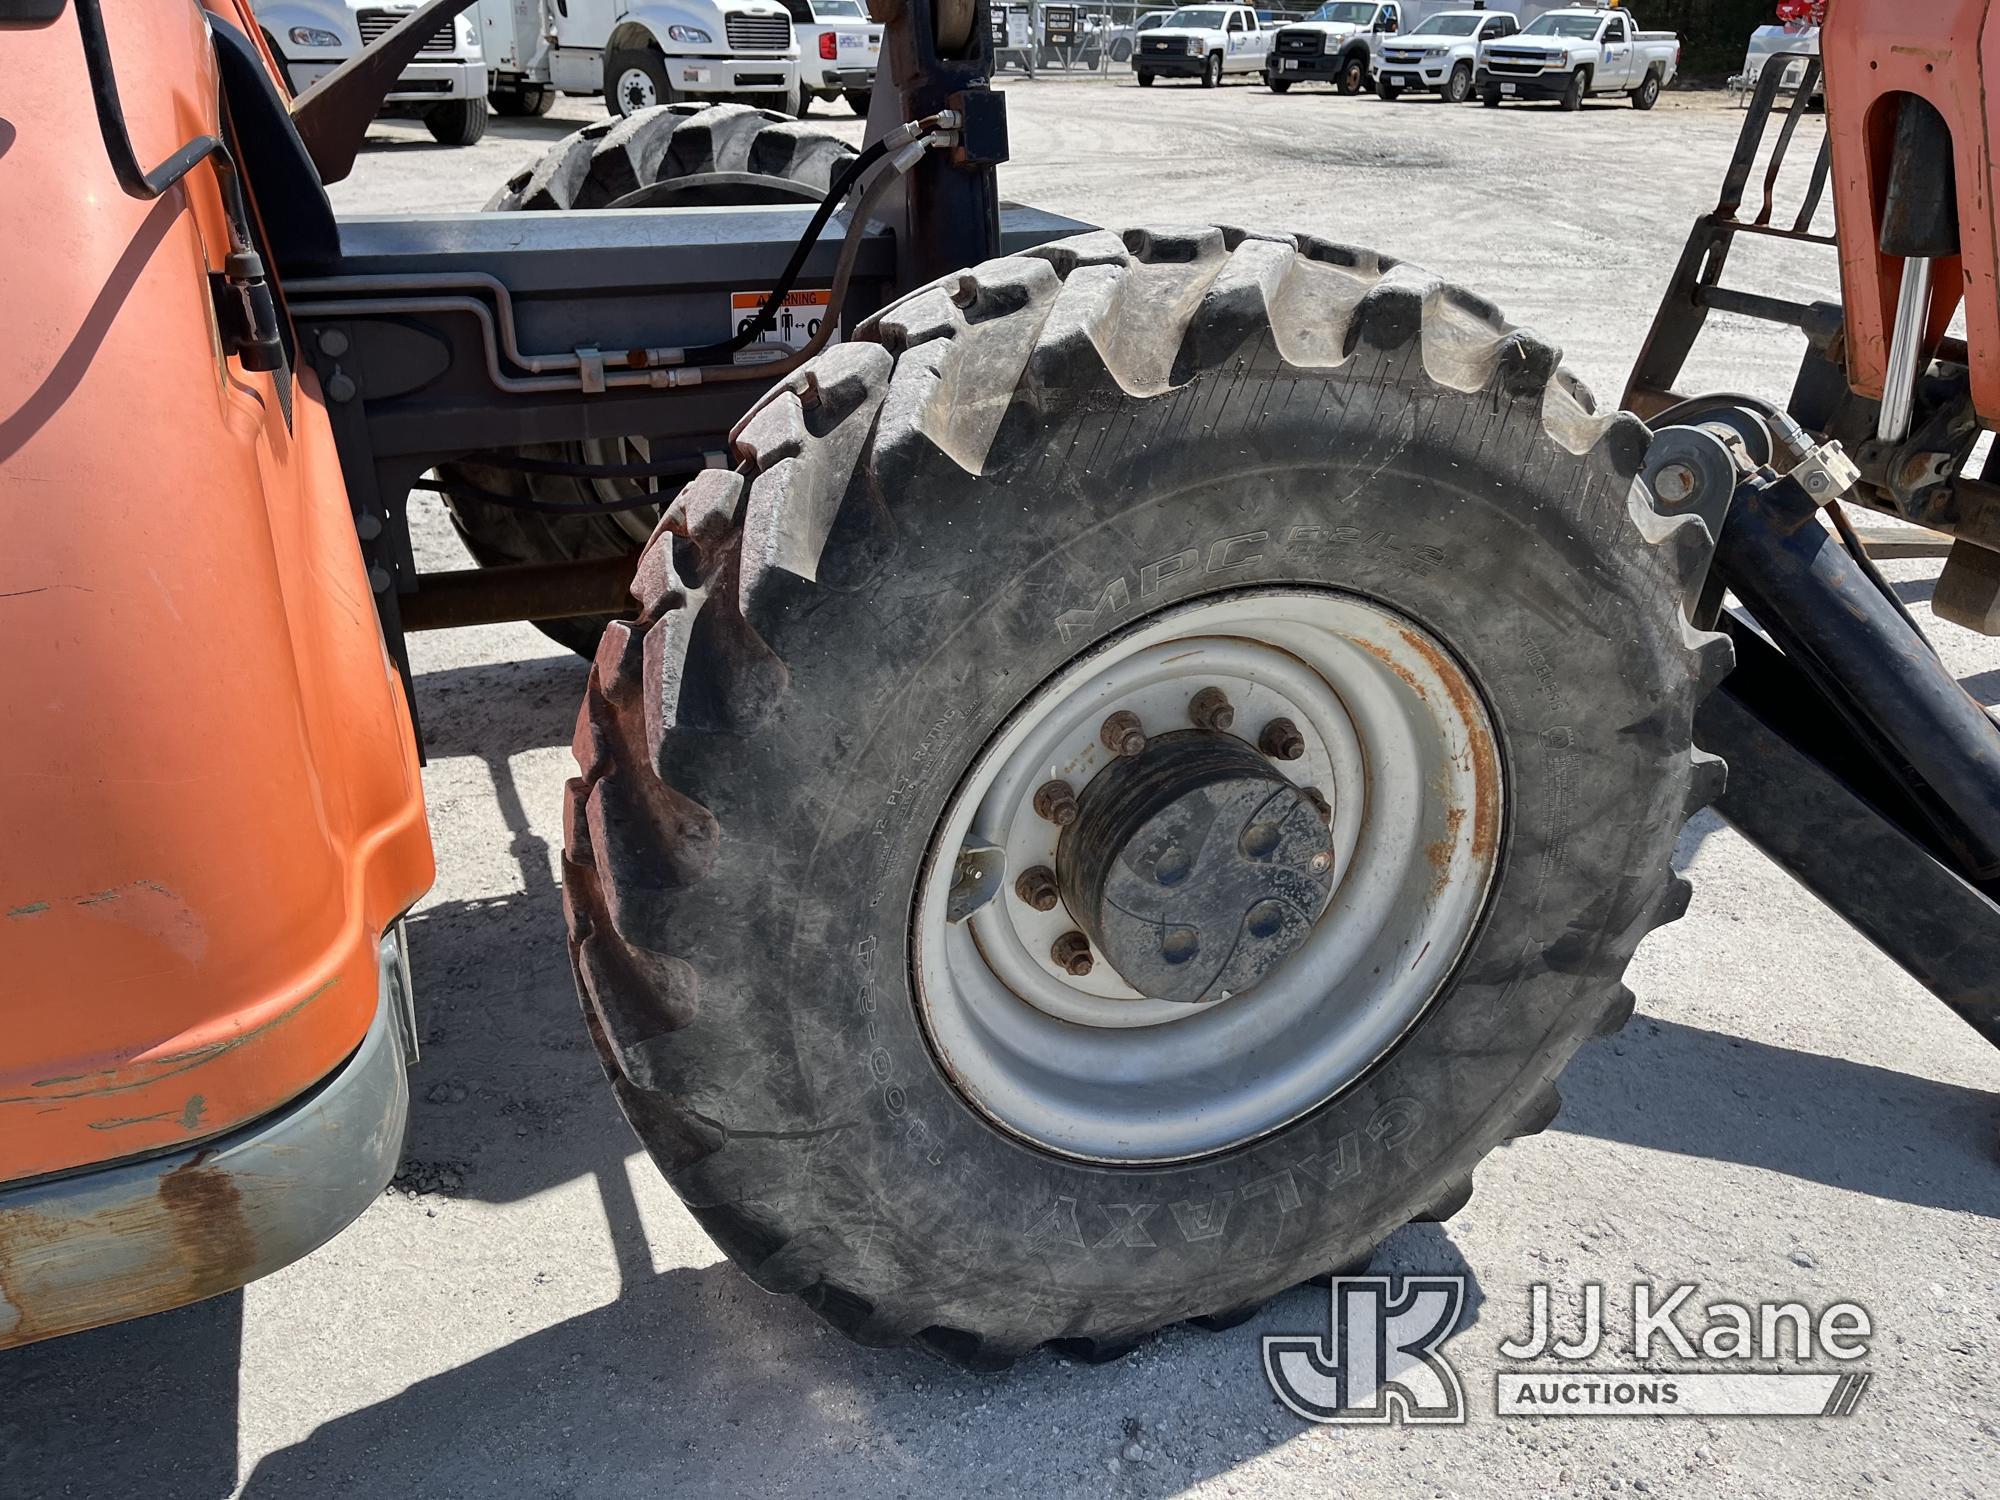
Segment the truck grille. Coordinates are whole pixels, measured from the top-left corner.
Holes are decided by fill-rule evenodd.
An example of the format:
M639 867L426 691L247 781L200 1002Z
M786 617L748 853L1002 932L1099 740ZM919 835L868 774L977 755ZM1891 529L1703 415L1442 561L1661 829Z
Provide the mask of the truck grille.
M407 13L378 10L361 10L357 18L361 40L364 47L371 45L401 22ZM420 53L448 54L455 51L451 23L447 22L419 49Z
M1554 59L1543 53L1495 48L1488 50L1485 55L1490 70L1496 72L1534 73L1553 63Z
M1277 36L1275 45L1278 52L1288 55L1320 55L1323 50L1323 37L1319 32L1310 31L1281 30Z
M1383 58L1385 63L1404 65L1413 65L1422 61L1422 52L1417 50L1394 50L1384 49Z
M732 14L726 17L726 37L730 47L737 50L784 51L792 46L792 23L787 15L759 16Z
M1141 40L1141 50L1148 54L1169 54L1184 55L1186 50L1184 41L1179 38L1168 39L1148 37Z

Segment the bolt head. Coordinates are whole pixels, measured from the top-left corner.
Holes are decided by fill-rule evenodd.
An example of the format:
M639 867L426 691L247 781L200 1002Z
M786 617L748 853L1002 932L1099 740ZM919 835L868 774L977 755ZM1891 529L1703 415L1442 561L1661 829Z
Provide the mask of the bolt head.
M1093 961L1088 940L1081 932L1072 931L1061 936L1053 943L1050 951L1052 960L1057 966L1073 977L1087 976L1093 970Z
M1052 911L1059 902L1059 893L1054 873L1047 866L1035 866L1022 873L1015 882L1015 890L1018 897L1034 910L1042 912Z
M1201 689L1191 700L1188 711L1191 722L1197 727L1218 732L1227 732L1234 724L1234 710L1223 690L1215 685Z
M1309 866L1314 873L1325 873L1331 869L1333 861L1330 853L1322 851L1313 855L1309 862Z
M1108 715L1100 729L1100 741L1107 749L1120 756L1136 756L1144 750L1147 740L1142 724L1137 715L1127 710L1120 710Z
M1286 761L1297 760L1304 754L1305 742L1296 725L1289 718L1281 717L1269 721L1259 735L1259 749L1271 759Z
M1073 824L1079 814L1074 792L1067 782L1057 779L1046 783L1034 794L1033 807L1037 816L1063 827Z

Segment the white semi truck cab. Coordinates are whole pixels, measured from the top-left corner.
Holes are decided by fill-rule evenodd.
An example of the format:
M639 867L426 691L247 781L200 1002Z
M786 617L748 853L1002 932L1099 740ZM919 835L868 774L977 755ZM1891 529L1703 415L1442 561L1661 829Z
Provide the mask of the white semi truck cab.
M471 144L483 135L487 121L488 71L481 47L479 26L469 11L444 24L427 40L386 97L384 114L417 114L441 143ZM393 28L420 5L420 0L257 0L254 12L295 93L303 91Z
M494 60L496 92L536 101L545 87L580 96L602 94L611 113L621 115L672 101L716 102L730 97L796 113L799 94L799 62L791 12L778 0L480 0L474 9Z

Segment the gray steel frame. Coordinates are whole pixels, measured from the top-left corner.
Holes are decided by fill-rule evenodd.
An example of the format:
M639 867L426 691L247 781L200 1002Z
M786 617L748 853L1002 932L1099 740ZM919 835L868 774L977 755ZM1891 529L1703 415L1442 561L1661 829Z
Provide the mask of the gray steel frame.
M642 436L725 463L727 433L762 393L761 381L668 386L687 371L629 365L629 351L707 343L731 334L727 293L771 287L809 223L812 204L534 214L363 218L343 220L338 274L291 280L285 289L300 337L301 360L315 371L325 396L385 632L401 659L402 601L424 587L409 541L407 499L426 469L484 451L589 438ZM842 314L848 326L885 303L905 284L895 235L878 226L865 239ZM1058 216L1009 207L994 251L1011 252L1087 228ZM809 253L799 285L826 287L841 244L836 224ZM578 570L581 606L602 608L603 568ZM501 610L510 570L496 570L483 618L524 618ZM520 603L562 613L546 572Z

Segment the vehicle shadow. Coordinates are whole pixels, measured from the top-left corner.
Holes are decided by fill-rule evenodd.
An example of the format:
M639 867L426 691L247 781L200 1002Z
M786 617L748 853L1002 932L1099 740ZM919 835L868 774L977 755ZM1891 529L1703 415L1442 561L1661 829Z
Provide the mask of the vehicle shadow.
M31 1500L46 1496L95 1495L210 1497L232 1493L239 1473L238 1404L244 1297L239 1291L165 1313L0 1354L0 1493Z
M522 1337L320 1427L255 1464L246 1493L259 1496L386 1494L924 1494L980 1472L997 1492L1170 1494L1257 1456L1299 1432L1258 1376L1260 1334L1324 1329L1325 1291L1299 1287L1225 1334L1176 1327L1116 1364L1094 1369L1041 1352L1002 1375L965 1375L917 1352L860 1350L827 1331L798 1300L763 1294L725 1262L658 1272L624 1165L634 1143L610 1099L577 1017L547 836L553 815L530 816L511 771L515 758L566 742L585 663L557 655L418 673L434 763L458 756L483 769L510 840L498 855L519 870L516 892L436 903L411 918L411 949L424 1006L426 1054L413 1073L410 1136L395 1191L508 1204L586 1176L596 1181L622 1290L610 1303ZM1994 1102L1984 1092L1643 1016L1612 1041L1587 1046L1565 1077L1560 1131L1756 1167L1891 1200L2000 1218L2000 1179L1987 1156ZM177 1497L228 1494L236 1484L243 1297L237 1295L0 1357L0 1437L9 1494L130 1493ZM1471 1274L1444 1226L1410 1225L1375 1257L1375 1272ZM1466 1327L1482 1314L1474 1280ZM1162 1396L1167 1378L1194 1406Z
M2000 1219L2000 1172L1995 1169L1996 1098L1988 1092L1641 1015L1607 1044L1586 1046L1562 1077L1564 1105L1554 1130L1757 1168L1897 1202Z
M421 909L410 921L412 963L424 1001L426 1055L412 1074L412 1120L405 1170L413 1183L491 1202L514 1201L587 1172L605 1175L605 1130L630 1149L583 1033L564 945L565 926L548 843L535 828L552 826L553 816L531 819L515 785L507 755L485 758L520 877L519 893ZM1994 1101L1982 1091L1652 1018L1642 1018L1609 1045L1586 1047L1566 1077L1559 1129L1757 1167L1898 1201L2000 1217L2000 1180L1989 1160ZM481 742L517 747L566 744L586 667L579 658L552 657L422 674L417 684L433 756L472 754ZM1673 863L1685 869L1723 822L1705 810L1684 831ZM534 1141L530 1150L509 1147L524 1129ZM489 717L502 704L508 723L496 729Z
M725 1264L653 1275L628 1285L620 1301L543 1330L322 1427L257 1465L244 1488L247 1496L315 1497L387 1492L448 1496L500 1488L519 1494L910 1495L960 1487L975 1472L997 1493L1078 1493L1117 1476L1121 1493L1161 1497L1233 1468L1300 1431L1298 1419L1278 1409L1260 1374L1262 1333L1325 1333L1326 1291L1304 1286L1276 1299L1248 1323L1216 1335L1183 1326L1109 1366L1089 1367L1041 1351L999 1375L970 1375L919 1352L860 1349L826 1330L798 1301L762 1294ZM1407 1230L1382 1252L1385 1267L1467 1275L1465 1263L1440 1230L1427 1225ZM1199 1410L1165 1406L1154 1367L1172 1363L1177 1388L1200 1388ZM1458 1337L1477 1324L1482 1303L1473 1280Z

